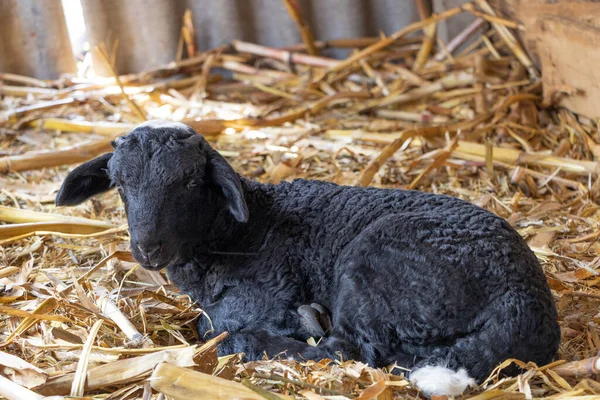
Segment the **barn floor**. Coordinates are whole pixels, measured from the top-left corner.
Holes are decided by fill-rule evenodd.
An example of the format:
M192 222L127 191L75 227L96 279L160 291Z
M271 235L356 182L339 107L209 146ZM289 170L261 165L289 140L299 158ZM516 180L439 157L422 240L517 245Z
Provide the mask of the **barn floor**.
M596 356L600 348L599 312L600 300L600 218L599 195L600 124L555 106L556 96L544 97L540 76L505 36L507 20L481 21L470 45L460 47L449 44L434 52L433 27L446 14L415 25L414 30L425 27L423 36L394 36L395 42L380 46L386 39L368 37L329 44L357 49L346 62L299 52L290 58L286 52L237 41L230 47L198 54L153 71L114 78L72 77L50 82L0 73L3 116L0 131L0 341L0 395L12 399L38 399L40 394L118 399L149 398L191 398L187 389L205 390L199 398L226 399L235 395L246 398L368 399L419 398L420 394L401 377L348 360L292 362L284 359L241 364L237 356L216 359L214 342L198 346L193 324L202 308L177 293L163 273L144 271L130 258L123 206L113 191L75 208L55 208L54 194L73 164L110 150L110 141L144 119L183 120L205 134L241 174L267 183L300 178L327 180L341 184L413 189L461 197L506 218L528 242L541 261L557 303L563 335L558 361L550 366L521 365L528 371L518 377L500 379L496 373L481 387L472 389L464 398L599 398L600 388L592 369L566 363ZM217 68L232 73L227 81L216 75ZM176 366L171 368L155 367L164 360ZM318 50L328 44L316 42ZM224 378L224 383L206 374Z

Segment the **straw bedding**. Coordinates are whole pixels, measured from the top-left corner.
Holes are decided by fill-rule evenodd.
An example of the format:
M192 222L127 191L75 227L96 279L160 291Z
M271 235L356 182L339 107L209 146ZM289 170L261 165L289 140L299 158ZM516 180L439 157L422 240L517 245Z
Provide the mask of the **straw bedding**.
M418 22L388 37L348 39L325 44L304 33L304 43L285 50L241 42L199 54L185 34L181 44L188 56L155 71L105 78L67 77L51 82L1 73L2 111L0 144L0 395L12 399L37 399L52 395L113 398L247 398L368 399L417 398L421 395L400 376L385 371L343 359L297 362L279 359L241 364L237 355L217 359L215 347L223 336L202 345L193 328L202 308L177 292L163 273L142 270L130 256L123 207L115 193L108 193L73 209L54 207L54 195L72 165L110 150L110 141L144 119L163 118L186 122L205 135L239 172L258 181L275 182L301 177L350 184L414 189L460 197L506 218L528 242L543 265L558 308L562 334L558 361L548 366L523 365L527 372L515 378L500 378L496 374L464 398L598 398L600 385L595 379L596 355L600 349L598 310L600 303L599 180L600 134L598 123L555 105L565 93L545 93L540 75L513 36L518 24L495 15L484 0ZM462 12L473 12L479 19L448 44L435 39L436 23ZM349 58L341 61L325 57L328 45L350 49ZM100 60L110 63L112 53L104 47ZM303 30L302 18L292 6L291 12Z

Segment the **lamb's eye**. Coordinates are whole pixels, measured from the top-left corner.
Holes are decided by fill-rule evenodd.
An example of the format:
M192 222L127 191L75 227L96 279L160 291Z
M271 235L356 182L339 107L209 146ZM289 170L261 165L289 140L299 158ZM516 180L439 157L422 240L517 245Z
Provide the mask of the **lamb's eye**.
M194 179L190 179L192 180L187 181L186 186L186 188L191 189L197 186L197 184L195 180Z

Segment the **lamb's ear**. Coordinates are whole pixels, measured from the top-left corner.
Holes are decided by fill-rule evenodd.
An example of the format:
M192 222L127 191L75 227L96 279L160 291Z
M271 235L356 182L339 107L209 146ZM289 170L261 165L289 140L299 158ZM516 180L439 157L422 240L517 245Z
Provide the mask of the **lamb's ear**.
M220 188L227 202L228 208L235 219L241 222L247 222L249 216L249 212L246 204L242 187L240 180L237 174L221 155L214 149L209 150L207 165L208 169L207 171L213 184Z
M108 153L84 163L70 172L63 183L58 193L55 201L57 206L73 206L81 203L93 196L105 192L111 188L111 181L107 173L108 163L113 153Z

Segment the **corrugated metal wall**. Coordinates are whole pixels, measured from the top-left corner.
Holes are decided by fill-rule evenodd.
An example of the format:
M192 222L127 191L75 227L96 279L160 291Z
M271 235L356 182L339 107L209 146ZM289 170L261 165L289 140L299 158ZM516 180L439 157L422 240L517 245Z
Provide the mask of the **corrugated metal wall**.
M202 49L212 48L239 39L277 47L292 45L302 41L297 29L280 0L176 0L82 0L85 19L89 30L89 36L92 46L118 37L120 41L117 63L118 70L124 72L136 71L165 63L174 59L176 53L182 17L186 7L192 10L198 46ZM315 37L323 40L335 38L377 35L379 29L388 33L398 29L418 18L413 1L375 0L328 0L300 0L300 5Z
M11 72L46 79L58 77L59 73L75 71L75 63L73 58L63 11L61 0L0 0L0 72Z
M240 39L276 47L292 45L301 41L297 28L280 0L81 0L87 38L93 47L103 42L110 46L118 38L116 66L119 73L137 72L172 61L176 55L183 13L189 8L192 12L198 45L202 50ZM0 50L0 71L19 73L47 79L56 77L63 72L72 72L74 67L69 40L60 0L0 0L0 33L3 38ZM382 32L389 34L419 19L414 0L298 0L305 18L310 25L315 38L321 40L354 37L375 36ZM442 27L439 33L443 39L446 35L445 30L460 31L468 22L468 17ZM436 11L463 2L459 0L435 0L434 4Z

